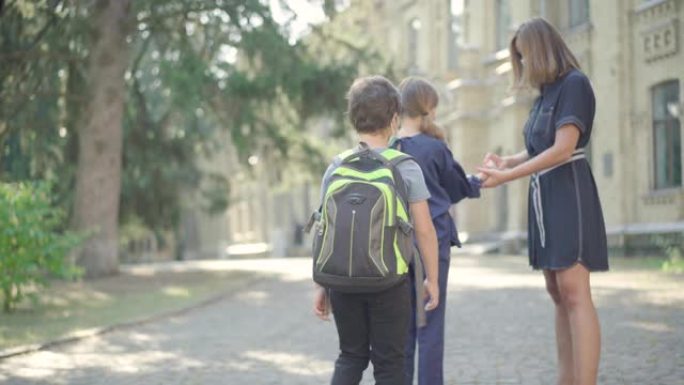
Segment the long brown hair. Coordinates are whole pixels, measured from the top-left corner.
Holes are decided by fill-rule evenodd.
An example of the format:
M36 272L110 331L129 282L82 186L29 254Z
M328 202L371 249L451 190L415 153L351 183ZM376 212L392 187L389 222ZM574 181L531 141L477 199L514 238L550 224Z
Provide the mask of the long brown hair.
M520 88L529 87L538 88L545 84L550 83L573 69L580 69L579 63L555 27L542 18L533 18L522 24L518 29L510 42L509 49L514 78L514 87Z
M399 88L401 94L402 110L403 115L413 118L420 117L421 119L420 131L429 136L445 141L445 134L434 122L430 112L439 104L439 97L437 91L427 80L417 77L407 77L400 83Z

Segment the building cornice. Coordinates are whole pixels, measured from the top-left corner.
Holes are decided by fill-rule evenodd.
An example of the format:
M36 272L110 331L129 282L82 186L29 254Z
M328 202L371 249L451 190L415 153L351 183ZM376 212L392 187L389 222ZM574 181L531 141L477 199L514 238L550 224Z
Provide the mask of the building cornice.
M668 14L672 14L678 10L678 6L677 1L673 0L651 0L640 5L633 10L639 19L648 18L659 15Z

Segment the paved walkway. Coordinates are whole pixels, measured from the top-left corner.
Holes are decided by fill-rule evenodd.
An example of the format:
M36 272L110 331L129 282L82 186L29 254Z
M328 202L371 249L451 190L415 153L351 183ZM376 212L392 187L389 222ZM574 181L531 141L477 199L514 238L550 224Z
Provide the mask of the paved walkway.
M320 322L311 315L310 300L309 261L302 259L252 261L224 261L202 264L200 268L259 270L265 278L219 302L184 315L124 330L39 352L0 361L0 384L141 385L220 385L320 385L328 383L336 353L336 334L332 323ZM452 269L448 303L446 374L447 384L502 384L553 385L555 356L553 344L552 308L543 288L542 276L528 269L524 259L519 257L472 257L458 256ZM682 277L639 271L619 271L593 275L594 294L603 327L603 356L599 383L607 385L684 385L684 283ZM363 384L373 384L368 370Z

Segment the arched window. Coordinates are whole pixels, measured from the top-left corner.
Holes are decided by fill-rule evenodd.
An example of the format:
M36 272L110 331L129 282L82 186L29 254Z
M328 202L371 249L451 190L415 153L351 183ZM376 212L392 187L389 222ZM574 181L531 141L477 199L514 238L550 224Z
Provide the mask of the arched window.
M450 8L450 16L448 20L448 37L447 41L448 63L448 69L456 69L458 65L458 50L463 40L463 18L464 0L447 0Z
M409 72L416 72L418 67L418 49L419 39L421 27L421 21L417 18L415 18L410 21L408 25L407 50L407 63L409 68Z
M589 12L589 0L568 0L569 16L569 26L574 27L585 23L589 21L590 17Z
M678 187L682 186L682 159L681 114L680 88L678 80L672 80L655 85L652 89L652 106L654 166L654 185L655 189Z
M509 36L511 25L510 0L496 0L496 36L495 47L497 51L507 48L509 40Z

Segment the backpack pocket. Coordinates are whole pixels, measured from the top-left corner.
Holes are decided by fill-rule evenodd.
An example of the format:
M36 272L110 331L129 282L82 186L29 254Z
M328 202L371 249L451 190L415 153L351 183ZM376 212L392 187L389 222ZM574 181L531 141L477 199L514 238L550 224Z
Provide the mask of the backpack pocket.
M413 259L415 247L413 237L413 226L408 222L398 217L397 222L396 240L401 256L408 266Z
M332 198L326 201L325 210L317 232L314 236L314 240L313 249L315 261L315 265L319 270L325 265L332 255L335 243L335 230L335 222L337 214L337 207L335 202Z
M367 256L369 261L381 276L386 276L390 272L384 257L390 249L391 243L387 242L390 238L387 233L387 207L385 199L378 199L370 211L370 217L368 220L368 229Z
M322 224L319 223L315 225L314 230L312 244L312 255L315 261L317 261L321 251L321 248L324 235L324 228Z
M385 263L384 256L391 250L387 246L385 228L389 218L387 199L384 189L372 182L358 181L348 181L346 185L333 192L327 199L326 213L325 217L326 228L323 232L319 254L317 269L324 273L336 276L373 278L386 276L390 270Z

